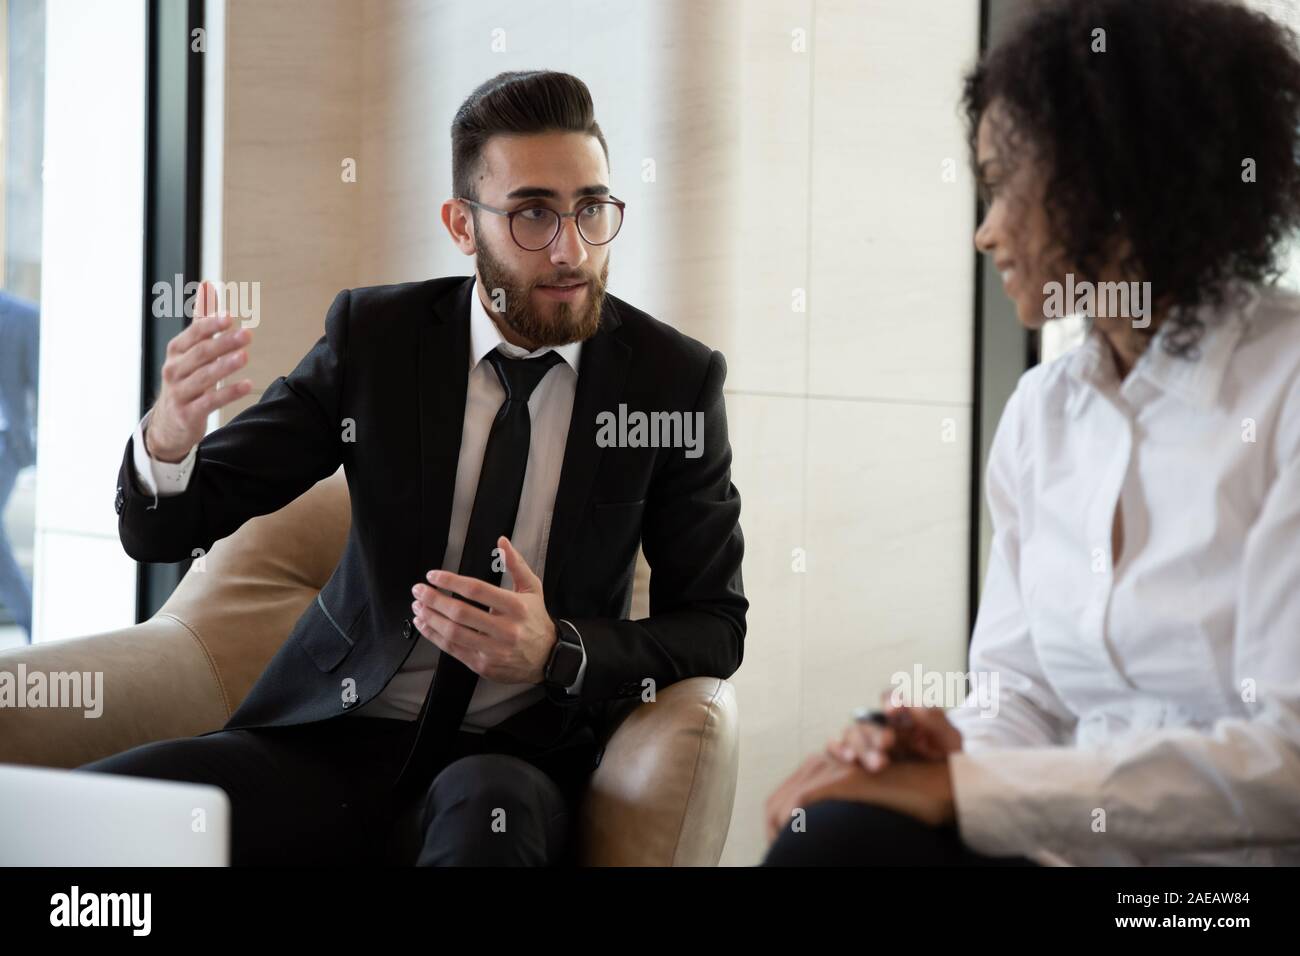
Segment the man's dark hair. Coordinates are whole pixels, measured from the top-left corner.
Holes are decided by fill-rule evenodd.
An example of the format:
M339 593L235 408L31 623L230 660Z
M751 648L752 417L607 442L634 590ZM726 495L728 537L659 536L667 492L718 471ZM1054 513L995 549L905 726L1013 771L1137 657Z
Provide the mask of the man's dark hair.
M1222 0L1050 0L1032 12L966 76L963 99L971 156L975 157L979 119L994 100L1006 107L1010 130L999 133L999 158L1013 166L1018 157L1033 156L1044 172L1046 209L1052 241L1068 263L1094 276L1118 227L1133 245L1127 267L1151 285L1153 299L1171 304L1167 350L1191 358L1204 328L1191 312L1200 303L1222 304L1223 280L1268 281L1279 276L1279 252L1300 226L1300 68L1295 33L1265 15ZM1254 160L1255 182L1243 181L1243 162ZM1096 30L1104 30L1105 52L1093 52Z
M475 182L484 145L491 136L501 134L534 134L548 132L572 132L590 134L598 140L608 160L608 147L594 116L594 108L590 93L584 82L570 74L552 71L514 71L501 73L477 87L459 108L451 124L453 196L478 199Z

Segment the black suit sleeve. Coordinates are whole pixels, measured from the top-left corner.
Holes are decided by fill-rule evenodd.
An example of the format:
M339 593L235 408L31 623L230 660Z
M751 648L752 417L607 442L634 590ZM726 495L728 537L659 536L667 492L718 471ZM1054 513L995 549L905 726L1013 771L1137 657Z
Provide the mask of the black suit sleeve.
M199 441L194 468L184 493L154 498L136 483L133 465L133 438L128 440L118 477L119 537L127 554L137 561L176 562L190 558L195 549L209 550L214 542L231 534L251 517L274 512L338 469L342 459L342 392L350 307L350 292L346 290L337 295L326 316L325 332L289 375L275 378L259 401Z
M726 364L721 353L713 351L695 409L703 414L704 435L701 457L688 459L681 449L673 449L652 482L643 515L642 548L651 570L649 589L650 616L640 620L581 619L572 621L582 635L588 661L581 692L573 701L585 703L640 695L648 678L657 689L692 676L730 677L741 664L748 603L743 594L741 567L744 545L739 520L741 501L730 475L731 457L723 392Z

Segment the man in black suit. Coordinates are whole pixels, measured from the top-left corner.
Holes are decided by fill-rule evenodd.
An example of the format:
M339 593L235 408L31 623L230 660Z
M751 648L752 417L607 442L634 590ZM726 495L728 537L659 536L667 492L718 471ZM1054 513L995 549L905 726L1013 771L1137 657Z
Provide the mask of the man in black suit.
M460 251L476 257L476 275L343 291L328 310L324 334L290 374L272 381L259 402L204 437L206 415L249 392L251 381L229 382L252 335L206 308L169 346L161 394L126 448L116 491L120 538L137 561L181 561L237 530L248 518L277 510L343 465L351 496L352 526L340 564L225 727L198 737L154 742L78 769L217 783L233 798L233 862L372 862L548 864L570 859L572 810L597 762L602 720L614 703L693 676L729 677L740 665L745 628L739 495L731 482L721 355L605 292L609 246L622 224L623 204L609 193L607 150L585 84L561 72L504 73L479 87L460 108L452 125L454 196L442 208L442 220ZM638 543L651 567L649 618L627 621Z

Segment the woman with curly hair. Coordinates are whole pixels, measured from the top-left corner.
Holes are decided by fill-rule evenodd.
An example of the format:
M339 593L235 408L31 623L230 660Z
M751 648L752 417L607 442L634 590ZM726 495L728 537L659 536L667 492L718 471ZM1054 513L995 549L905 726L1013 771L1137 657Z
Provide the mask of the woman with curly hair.
M1300 298L1273 285L1286 244L1300 228L1300 64L1295 36L1264 16L1223 0L1070 0L1043 5L968 75L963 93L973 155L986 205L975 246L993 258L1022 324L1035 329L1066 312L1084 313L1088 334L1077 349L1025 373L1003 412L987 465L987 494L994 527L989 566L971 645L971 678L998 693L953 709L895 706L849 729L801 767L768 801L769 865L832 863L1300 864Z

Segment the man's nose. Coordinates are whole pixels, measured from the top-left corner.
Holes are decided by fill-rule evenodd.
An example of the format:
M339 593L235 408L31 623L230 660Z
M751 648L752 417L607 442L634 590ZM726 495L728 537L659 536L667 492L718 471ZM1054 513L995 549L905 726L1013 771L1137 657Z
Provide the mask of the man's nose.
M578 230L575 219L566 218L561 220L561 229L551 248L551 260L553 264L574 267L580 266L588 257L584 242Z

